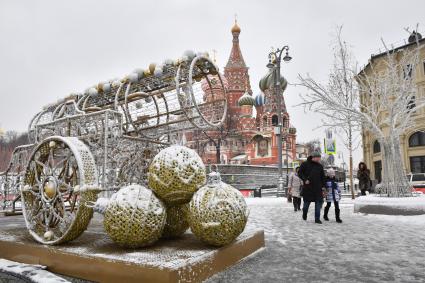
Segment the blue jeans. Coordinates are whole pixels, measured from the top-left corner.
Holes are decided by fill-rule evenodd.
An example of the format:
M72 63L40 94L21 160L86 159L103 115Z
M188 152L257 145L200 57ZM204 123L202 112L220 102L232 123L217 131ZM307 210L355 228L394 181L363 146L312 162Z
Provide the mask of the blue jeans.
M320 214L323 203L323 200L319 201L315 201L315 220L320 220ZM308 211L311 202L309 201L304 201L303 210L307 215Z

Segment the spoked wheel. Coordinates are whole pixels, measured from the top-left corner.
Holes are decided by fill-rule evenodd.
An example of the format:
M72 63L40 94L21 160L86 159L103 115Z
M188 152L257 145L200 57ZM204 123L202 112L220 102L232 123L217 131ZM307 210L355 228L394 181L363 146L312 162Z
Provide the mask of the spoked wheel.
M93 210L85 203L97 201L97 191L93 189L98 186L98 175L94 159L88 147L81 141L73 137L66 137L54 136L46 139L36 147L28 163L25 175L24 185L21 191L23 212L28 230L35 240L44 244L60 244L75 239L86 229L93 214Z

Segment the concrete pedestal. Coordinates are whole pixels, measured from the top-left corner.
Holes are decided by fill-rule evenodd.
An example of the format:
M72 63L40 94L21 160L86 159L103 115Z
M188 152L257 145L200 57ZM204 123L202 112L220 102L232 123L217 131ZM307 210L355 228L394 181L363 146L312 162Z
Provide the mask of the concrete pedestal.
M44 246L37 243L29 236L21 217L17 216L0 218L0 257L19 262L46 265L49 271L78 278L100 282L201 282L207 278L235 264L247 256L264 247L264 233L260 230L247 230L233 243L225 247L217 248L206 246L196 239L192 233L186 233L181 238L174 240L161 240L152 247L140 249L123 249L114 244L103 230L100 219L94 219L87 230L77 239L67 244L56 246Z

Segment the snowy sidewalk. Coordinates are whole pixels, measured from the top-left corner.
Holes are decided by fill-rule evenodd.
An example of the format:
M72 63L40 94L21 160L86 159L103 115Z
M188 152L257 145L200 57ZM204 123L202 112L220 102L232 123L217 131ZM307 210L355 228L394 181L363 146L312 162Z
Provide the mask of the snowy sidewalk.
M314 223L314 203L310 208L307 223L301 219L301 212L294 212L292 205L282 198L263 198L259 199L247 199L250 209L249 230L253 227L264 229L266 238L266 247L263 251L252 257L211 278L207 282L310 282L425 282L425 216L386 216L354 214L352 201L344 198L341 205L341 217L344 223L338 225L335 221L333 205L330 210L330 221L320 225Z

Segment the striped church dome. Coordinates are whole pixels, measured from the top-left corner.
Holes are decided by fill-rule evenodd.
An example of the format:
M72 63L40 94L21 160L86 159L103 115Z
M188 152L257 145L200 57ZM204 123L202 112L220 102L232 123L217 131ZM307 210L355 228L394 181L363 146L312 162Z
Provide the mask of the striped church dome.
M238 103L238 105L241 106L253 106L255 105L255 101L253 97L247 92L246 92L239 98Z
M265 105L266 99L265 100L265 95L262 93L258 94L255 98L255 106L258 107Z

